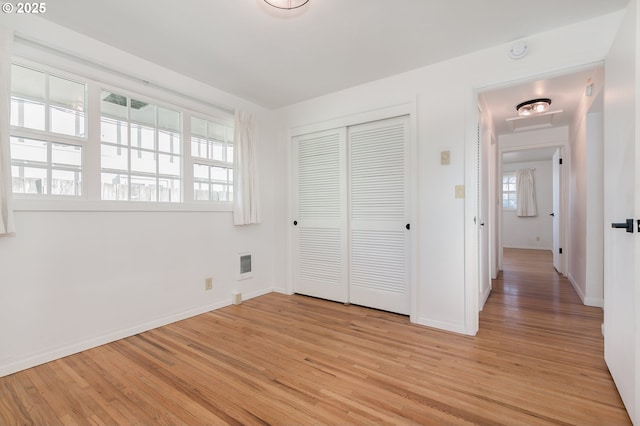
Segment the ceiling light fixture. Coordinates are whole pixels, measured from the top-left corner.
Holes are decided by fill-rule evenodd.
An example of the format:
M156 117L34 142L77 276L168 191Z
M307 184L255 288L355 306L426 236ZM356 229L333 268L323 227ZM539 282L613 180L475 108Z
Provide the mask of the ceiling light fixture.
M280 9L289 10L296 9L303 6L309 2L309 0L264 0L267 4L273 7Z
M519 116L528 116L536 114L540 114L544 113L548 111L551 103L551 99L547 98L540 98L526 101L521 103L516 106Z

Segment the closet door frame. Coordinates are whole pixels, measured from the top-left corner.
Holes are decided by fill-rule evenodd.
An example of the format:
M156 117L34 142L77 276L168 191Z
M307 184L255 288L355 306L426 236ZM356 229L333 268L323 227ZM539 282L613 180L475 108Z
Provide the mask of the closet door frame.
M295 244L295 235L293 222L297 211L293 204L296 189L294 185L293 172L297 166L293 164L296 160L292 155L293 147L293 138L301 135L343 127L348 127L369 122L409 115L408 152L409 160L407 165L409 176L408 197L410 205L410 240L409 247L410 281L409 285L411 298L410 321L414 323L419 323L419 311L420 295L418 283L420 282L419 269L419 253L420 225L417 220L418 216L418 192L417 141L417 104L415 98L411 101L391 106L382 106L363 112L310 123L288 127L288 136L290 157L291 183L289 194L290 217L288 218L289 228L288 246L290 255L288 259L289 269L289 281L287 285L287 290L291 295L295 290L294 260L297 255L294 250Z

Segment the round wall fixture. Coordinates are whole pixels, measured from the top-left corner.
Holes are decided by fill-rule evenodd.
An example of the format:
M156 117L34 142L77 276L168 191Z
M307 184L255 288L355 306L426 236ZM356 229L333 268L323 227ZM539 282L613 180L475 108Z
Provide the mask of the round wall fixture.
M518 41L513 44L509 50L509 57L512 59L520 59L527 55L528 49L526 42L522 41Z

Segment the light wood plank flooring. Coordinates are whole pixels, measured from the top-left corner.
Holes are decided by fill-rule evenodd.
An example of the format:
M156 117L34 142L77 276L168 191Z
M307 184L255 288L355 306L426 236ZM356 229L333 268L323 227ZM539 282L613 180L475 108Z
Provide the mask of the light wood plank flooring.
M569 283L552 269L549 252L508 250L505 254L505 270L494 283L494 290L481 315L481 329L477 337L468 337L411 324L405 316L299 296L270 294L118 341L0 379L0 425L25 424L263 424L286 425L352 424L517 425L622 425L631 424L602 359L601 310L582 306Z

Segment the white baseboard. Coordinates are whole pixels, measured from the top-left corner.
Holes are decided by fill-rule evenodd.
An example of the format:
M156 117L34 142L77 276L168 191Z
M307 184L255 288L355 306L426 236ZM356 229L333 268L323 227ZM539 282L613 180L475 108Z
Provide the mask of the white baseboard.
M604 308L604 300L601 298L587 297L584 292L579 286L571 274L569 273L567 277L572 286L578 295L583 304L587 306L595 307Z
M490 295L491 291L491 287L490 286L486 288L482 295L481 299L480 308L479 310L482 311L487 300Z
M537 246L533 247L527 246L519 246L507 245L503 245L503 248L518 249L534 250L538 250L553 251L552 247L546 248L548 247L543 247Z
M199 307L140 324L130 328L114 331L101 336L81 341L76 343L33 355L33 356L3 365L0 365L0 377L15 373L19 371L33 367L90 349L144 332L211 311L216 310L231 305L231 298L226 302L219 302ZM275 289L268 288L259 291L243 294L243 300L247 300L275 291Z
M428 318L422 317L418 317L417 324L435 328L440 330L449 331L461 334L468 334L463 324L452 323L434 320Z

